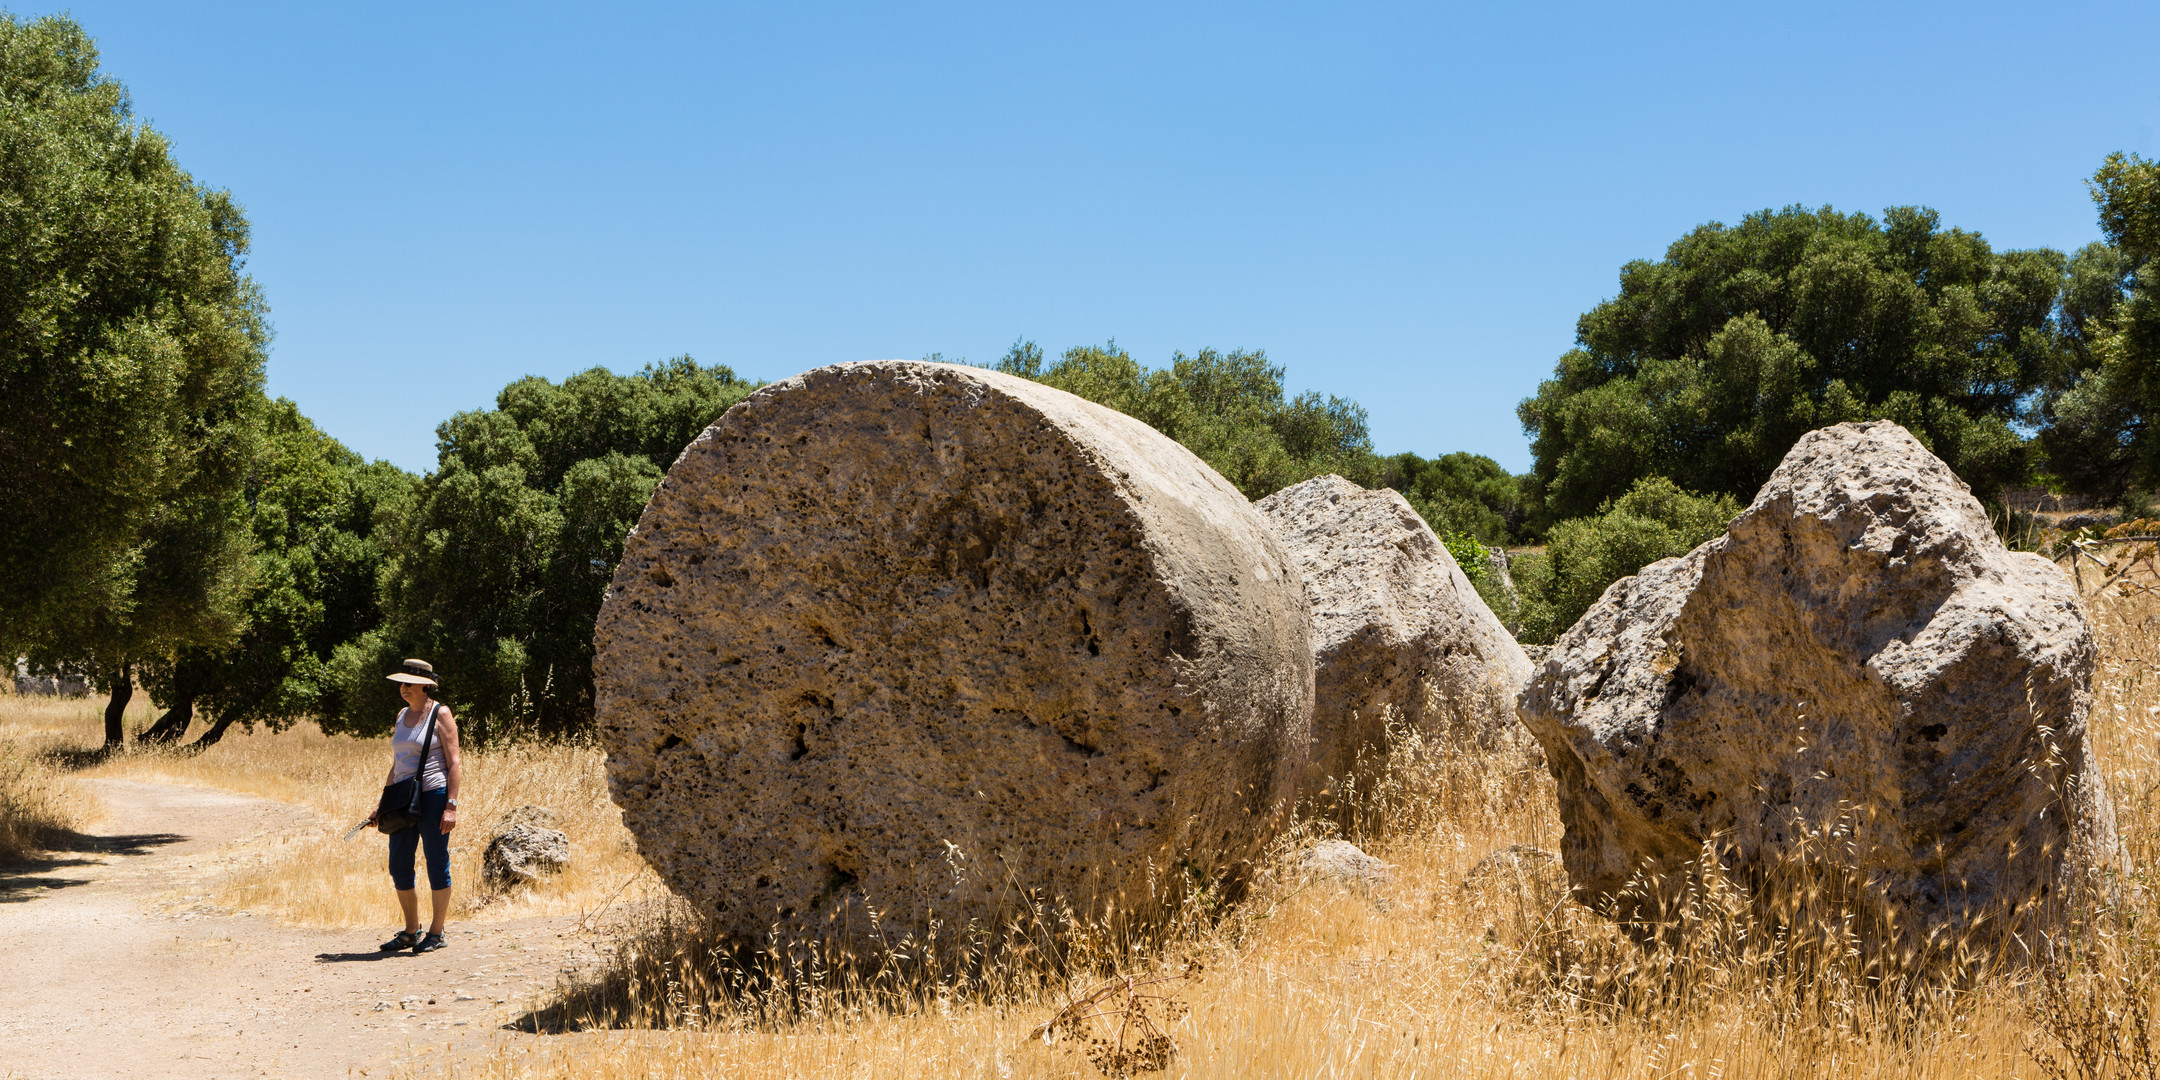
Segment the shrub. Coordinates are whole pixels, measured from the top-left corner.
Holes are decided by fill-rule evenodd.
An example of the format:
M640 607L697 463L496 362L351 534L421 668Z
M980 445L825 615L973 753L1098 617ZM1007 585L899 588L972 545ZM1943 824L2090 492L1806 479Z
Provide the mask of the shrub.
M1742 507L1730 495L1695 495L1658 476L1637 480L1627 493L1602 505L1598 516L1566 520L1553 527L1545 552L1518 558L1513 577L1522 600L1511 627L1525 642L1550 643L1582 616L1612 583L1660 559L1679 556L1721 533Z

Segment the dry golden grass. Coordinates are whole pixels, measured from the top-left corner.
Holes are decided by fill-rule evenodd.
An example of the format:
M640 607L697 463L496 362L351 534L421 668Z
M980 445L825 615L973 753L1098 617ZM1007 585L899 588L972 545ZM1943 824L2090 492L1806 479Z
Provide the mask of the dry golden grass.
M205 751L134 751L97 760L78 775L164 782L222 789L292 803L314 811L314 822L291 835L252 843L243 869L221 882L213 898L220 906L274 916L290 926L345 927L384 925L398 918L385 867L385 842L374 831L340 839L373 808L389 767L388 740L323 735L310 723L283 732L230 730L224 740ZM488 920L533 915L581 913L599 906L634 876L630 898L641 898L651 879L606 791L600 751L587 744L518 745L465 752L461 823L452 843L455 918ZM560 877L533 888L493 895L481 888L480 860L488 829L507 811L524 804L548 807L571 839L574 862ZM0 746L17 745L45 757L85 757L102 739L102 703L94 699L10 698L0 700ZM149 712L130 710L129 731L147 726Z
M97 814L96 803L48 759L11 740L0 740L0 866L13 863L59 844L68 834L86 827ZM0 710L27 713L33 711L17 707L24 699L11 695L0 697Z
M1423 760L1426 826L1370 845L1393 864L1394 881L1372 889L1282 873L1263 882L1248 904L1191 930L1153 957L1094 955L1058 972L1024 964L937 980L771 970L726 987L728 967L701 953L695 927L672 921L632 939L603 984L565 987L563 1011L627 1030L592 1030L514 1045L450 1071L455 1076L597 1080L647 1076L1082 1077L1101 1075L1078 1040L1046 1045L1030 1033L1111 969L1143 975L1202 968L1194 979L1162 986L1181 1006L1162 1020L1177 1048L1166 1075L1195 1077L2044 1076L2019 1036L2030 1030L2017 989L2006 984L1894 1002L1831 993L1759 957L1752 967L1698 954L1695 984L1685 986L1593 914L1555 909L1549 884L1505 876L1468 889L1463 877L1485 854L1515 842L1551 848L1560 834L1548 780L1540 773L1483 773L1437 753ZM1657 982L1649 994L1597 994L1630 980ZM1401 798L1420 787L1398 777Z
M593 1030L513 1043L448 1068L454 1076L599 1080L652 1076L1083 1077L1102 1075L1075 1041L1047 1046L1031 1033L1110 970L1145 978L1201 964L1197 977L1159 986L1179 1007L1158 1015L1177 1047L1164 1075L1183 1077L2036 1077L2160 1077L2146 1022L2160 990L2160 895L2137 889L2126 910L2096 913L2053 962L1949 980L1894 980L1886 992L1854 952L1803 946L1762 934L1741 906L1704 899L1678 945L1645 951L1597 915L1553 899L1550 884L1521 878L1465 887L1464 875L1484 854L1517 842L1553 849L1561 833L1549 780L1541 774L1479 768L1431 747L1382 781L1383 815L1367 847L1394 864L1394 882L1372 890L1276 875L1235 911L1201 922L1153 956L1085 956L1061 974L1025 961L927 980L796 969L744 973L704 951L694 920L668 913L628 940L602 979L564 988L555 1021L584 1019ZM2160 600L2146 595L2094 597L2090 606L2104 649L2094 688L2093 737L2136 866L2160 860Z

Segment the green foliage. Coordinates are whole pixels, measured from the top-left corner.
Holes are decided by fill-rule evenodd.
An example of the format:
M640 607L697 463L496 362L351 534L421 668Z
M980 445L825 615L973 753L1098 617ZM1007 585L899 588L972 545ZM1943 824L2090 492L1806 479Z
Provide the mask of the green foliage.
M1520 481L1487 456L1458 451L1429 461L1413 453L1401 453L1382 459L1381 483L1401 493L1442 537L1458 532L1495 547L1509 542L1525 522Z
M2134 155L2111 154L2089 183L2108 245L2091 245L2073 260L2063 313L2074 343L2070 360L2044 390L2038 411L2044 427L2040 438L2051 471L2071 489L2111 501L2140 502L2133 489L2160 487L2160 439L2152 421L2160 415L2160 269L2160 163Z
M1579 619L1612 583L1660 559L1682 555L1721 533L1743 507L1728 494L1695 495L1659 476L1639 480L1623 495L1604 504L1596 516L1566 520L1553 527L1544 553L1517 557L1513 577L1521 598L1511 625L1521 640L1549 644Z
M53 662L93 663L114 677L139 660L229 641L238 629L250 562L242 485L253 458L267 332L261 295L242 271L249 226L228 194L199 186L173 159L164 137L133 120L124 88L98 72L96 47L74 22L58 16L25 21L0 13L0 251L0 455L0 650L24 650Z
M1313 477L1333 473L1369 487L1380 484L1379 460L1371 450L1366 411L1351 400L1308 392L1286 399L1282 368L1269 364L1263 352L1201 350L1195 355L1174 354L1168 369L1146 369L1113 343L1072 348L1046 367L1040 347L1020 341L994 366L997 370L1042 382L1139 419L1190 449L1253 500Z
M1491 578L1490 557L1485 546L1474 536L1460 532L1445 532L1438 534L1443 545L1473 585L1481 587Z
M220 734L228 724L264 721L277 728L319 712L329 692L327 664L338 645L372 629L381 621L374 594L382 555L373 535L379 509L408 497L414 478L384 462L368 464L301 415L294 403L280 398L266 407L260 452L243 485L253 546L250 585L241 601L241 632L229 645L189 647L145 665L144 681L157 701L173 710L170 738L178 738L195 708L202 708Z
M1621 293L1580 319L1578 344L1518 412L1533 441L1535 517L1549 521L1584 515L1647 476L1664 476L1686 489L1750 498L1801 433L1847 420L1886 418L1902 423L1982 494L2024 478L2030 469L2025 441L2013 427L2025 399L2071 361L2077 343L2057 312L2070 267L2062 254L2048 250L1995 252L1978 234L1941 227L1933 210L1893 207L1880 222L1866 215L1792 208L1751 214L1737 227L1706 224L1673 244L1662 261L1632 261L1621 271Z
M382 672L402 656L424 656L435 664L478 740L494 725L527 722L543 730L564 731L585 726L592 712L592 630L628 531L666 470L697 434L755 387L723 366L703 367L683 356L625 377L597 367L556 384L531 376L503 389L493 410L459 413L438 428L439 467L401 500L385 504L380 595L384 625L347 641L329 660L332 699L325 726L358 732L383 729L398 706Z

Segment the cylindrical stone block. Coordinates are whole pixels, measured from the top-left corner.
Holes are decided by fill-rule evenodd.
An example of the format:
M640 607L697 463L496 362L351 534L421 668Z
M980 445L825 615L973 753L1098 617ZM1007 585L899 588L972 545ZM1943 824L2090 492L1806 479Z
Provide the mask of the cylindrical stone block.
M673 466L629 538L596 629L597 710L613 794L648 860L731 934L864 943L975 926L996 932L1038 899L1087 917L1151 923L1193 883L1236 883L1281 822L1303 764L1315 692L1306 603L1298 572L1262 518L1232 486L1183 447L1134 419L1028 380L959 365L890 361L823 367L762 389L706 429Z

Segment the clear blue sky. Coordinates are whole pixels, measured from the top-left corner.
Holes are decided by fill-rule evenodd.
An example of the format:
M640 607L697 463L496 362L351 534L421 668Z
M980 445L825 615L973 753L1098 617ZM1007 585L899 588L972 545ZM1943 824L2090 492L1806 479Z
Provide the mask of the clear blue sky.
M1572 342L1575 317L1615 291L1617 270L1701 223L1794 203L1866 210L1919 202L2002 247L2075 247L2098 237L2083 182L2109 150L2154 152L2160 105L2160 4L1280 5L393 5L107 3L14 7L19 16L69 9L100 42L105 63L200 181L234 191L255 226L251 271L267 292L277 333L268 384L360 452L420 471L434 464L433 427L528 372L556 378L599 364L620 371L683 352L768 380L834 361L941 354L987 363L1024 335L1052 351L1113 337L1151 366L1203 346L1264 348L1299 388L1342 394L1366 405L1380 451L1480 451L1519 471L1530 462L1513 410Z

